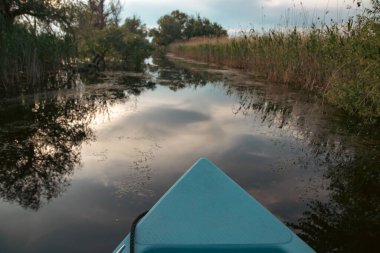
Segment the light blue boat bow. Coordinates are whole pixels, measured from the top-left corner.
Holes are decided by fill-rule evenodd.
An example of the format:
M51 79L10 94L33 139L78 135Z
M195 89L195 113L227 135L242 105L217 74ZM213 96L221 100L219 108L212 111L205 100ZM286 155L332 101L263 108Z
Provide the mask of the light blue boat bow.
M277 253L283 253L287 252L302 253L315 252L294 233L223 172L207 159L203 158L195 163L160 199L139 223L136 228L135 253L170 253L174 252L189 253L250 253L254 252ZM116 249L113 253L129 253L129 234Z

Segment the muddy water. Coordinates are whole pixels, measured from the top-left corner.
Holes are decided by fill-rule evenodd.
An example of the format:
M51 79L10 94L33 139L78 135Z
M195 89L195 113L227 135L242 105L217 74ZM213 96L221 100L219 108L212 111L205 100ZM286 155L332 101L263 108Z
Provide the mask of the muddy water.
M136 215L152 206L186 169L200 157L208 157L279 218L290 226L319 252L330 252L338 248L343 252L369 252L379 237L379 188L380 140L378 127L368 127L327 105L321 100L296 89L266 82L249 74L197 64L161 60L150 66L144 75L118 72L108 73L97 84L82 85L70 90L43 93L0 101L0 252L111 252L126 234L132 221Z

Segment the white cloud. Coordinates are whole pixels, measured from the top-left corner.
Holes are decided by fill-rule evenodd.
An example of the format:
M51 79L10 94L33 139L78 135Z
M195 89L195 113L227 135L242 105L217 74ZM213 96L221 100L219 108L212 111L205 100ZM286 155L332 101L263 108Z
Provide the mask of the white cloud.
M289 10L294 17L290 19L296 19L300 16L306 16L312 19L318 17L326 17L325 12L329 11L329 15L327 20L333 19L338 20L347 15L355 15L356 3L351 0L321 0L317 1L309 0L216 0L194 0L190 1L168 0L121 0L124 8L123 13L123 17L134 15L138 16L150 27L155 26L157 21L160 17L177 9L191 15L199 14L219 23L229 29L234 29L247 26L256 28L277 26L283 22L284 16L288 15ZM368 6L370 0L366 0L362 5ZM353 7L350 11L345 8L349 5Z
M331 9L329 8L336 9L344 8L348 5L353 5L355 4L353 0L320 0L316 1L312 0L259 0L259 2L265 6L274 7L293 7L302 6L309 9Z
M217 0L210 0L206 1L202 0L182 1L174 0L165 0L161 1L151 0L122 0L123 5L126 9L127 13L128 12L128 8L133 8L137 6L143 6L147 9L156 9L154 10L159 11L162 9L168 9L169 11L165 13L161 13L159 14L163 15L167 13L171 11L170 10L178 9L187 11L188 10L203 10L208 9L210 5L217 2Z

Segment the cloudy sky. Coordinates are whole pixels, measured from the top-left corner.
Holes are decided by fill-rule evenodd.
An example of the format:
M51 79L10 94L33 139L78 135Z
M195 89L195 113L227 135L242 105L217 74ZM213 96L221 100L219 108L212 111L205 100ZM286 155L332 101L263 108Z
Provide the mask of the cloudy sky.
M123 18L127 16L137 15L150 27L156 26L158 18L169 13L173 10L178 9L191 15L199 14L221 24L226 28L231 30L236 29L245 29L254 27L255 29L270 28L280 25L285 25L288 20L290 26L302 25L306 15L309 19L319 17L327 21L331 19L335 20L344 18L349 14L354 14L362 9L356 7L356 1L352 0L259 0L161 0L121 0L123 7ZM364 0L365 3L371 0Z

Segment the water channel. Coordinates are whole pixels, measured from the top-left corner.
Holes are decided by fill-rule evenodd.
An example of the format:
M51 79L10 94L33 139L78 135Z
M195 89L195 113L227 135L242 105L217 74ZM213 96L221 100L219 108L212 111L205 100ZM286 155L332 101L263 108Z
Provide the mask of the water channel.
M108 72L95 83L86 85L80 84L74 88L0 100L0 252L8 253L75 252L111 252L129 231L129 226L136 215L150 208L171 185L200 157L208 157L280 219L291 227L319 252L369 252L379 238L380 224L380 183L380 135L377 127L368 127L326 104L323 100L294 88L267 82L252 74L177 60L159 60L149 66L144 74L120 72Z

